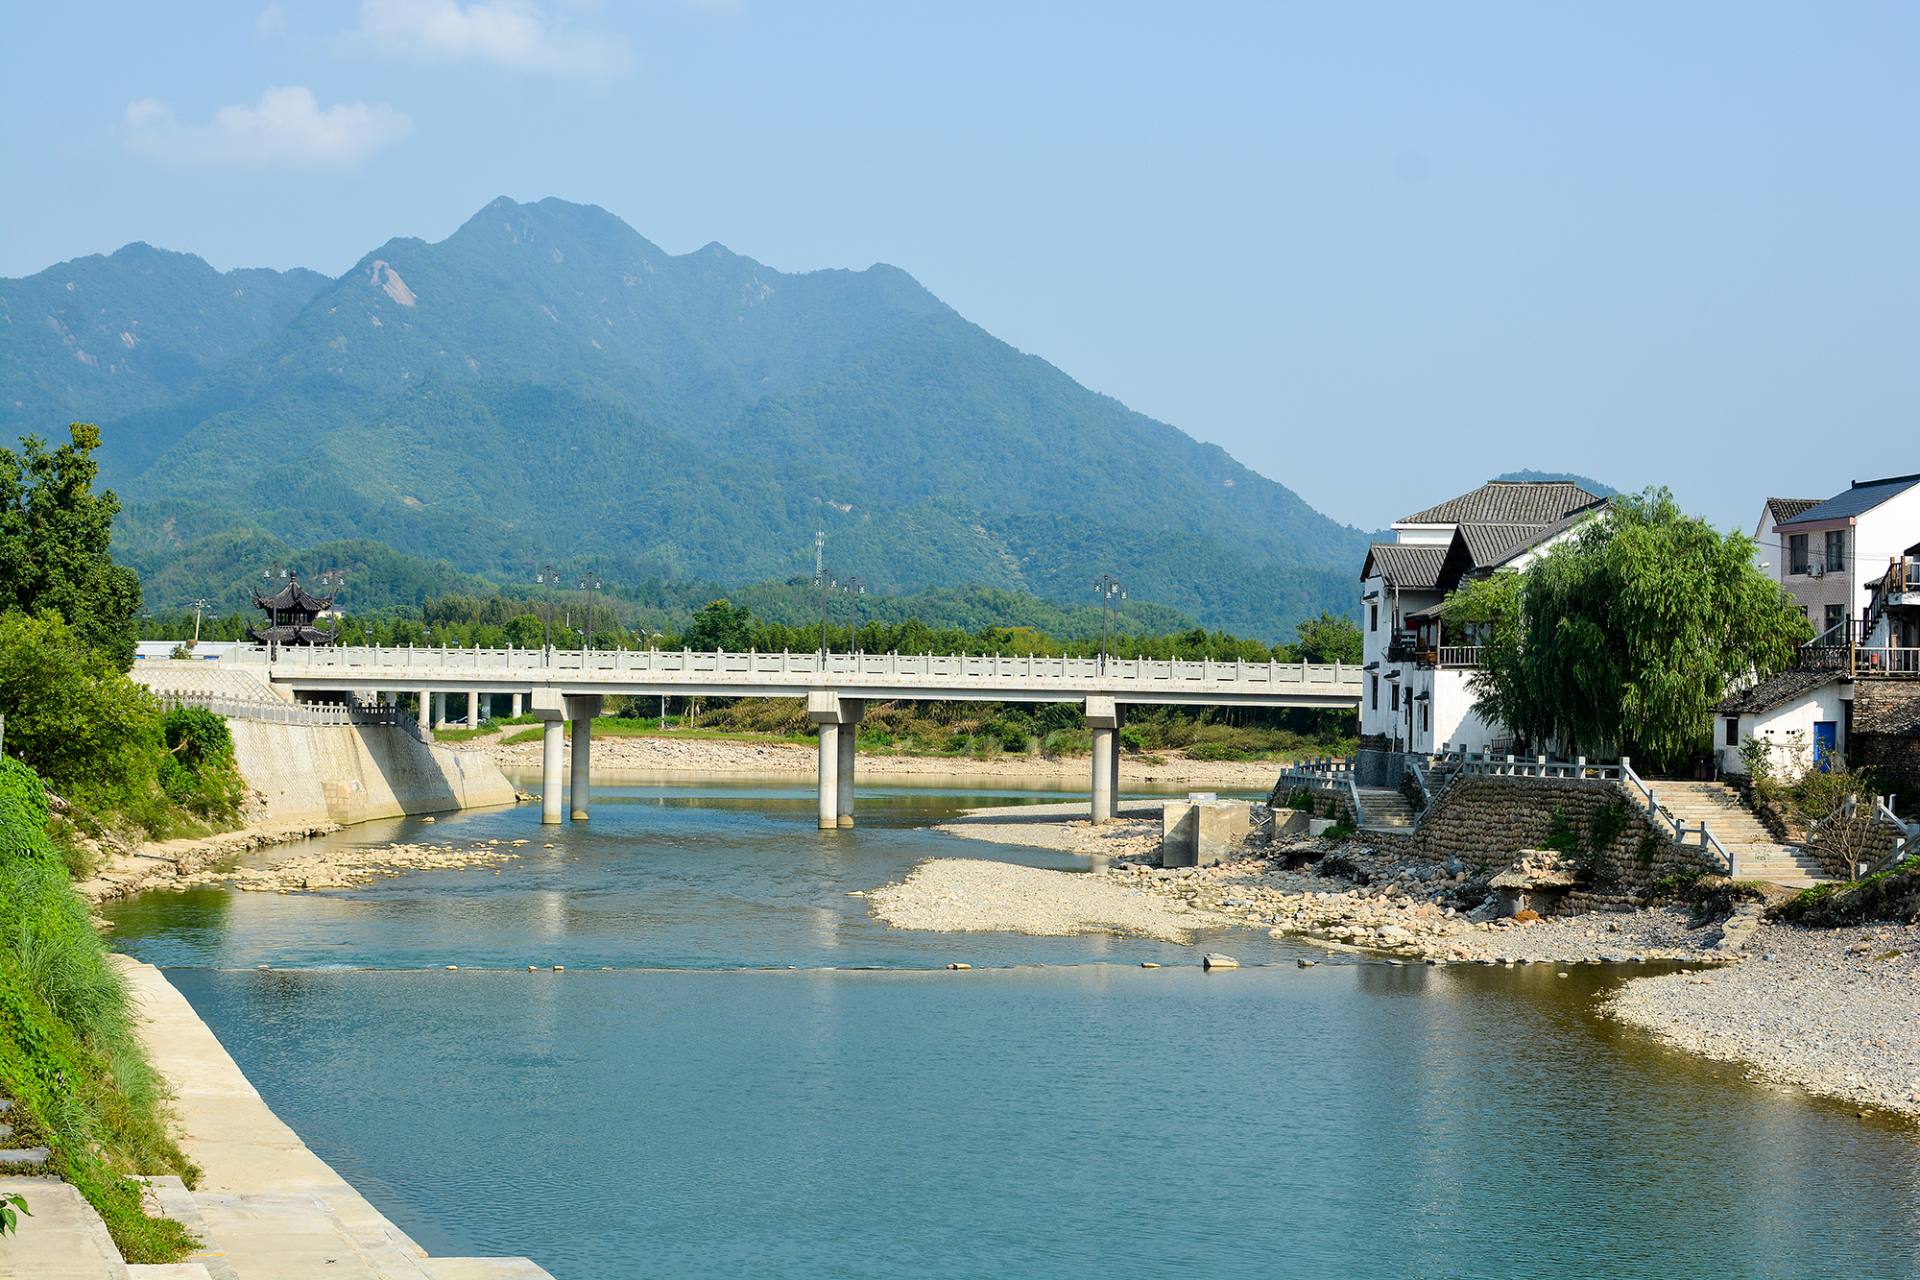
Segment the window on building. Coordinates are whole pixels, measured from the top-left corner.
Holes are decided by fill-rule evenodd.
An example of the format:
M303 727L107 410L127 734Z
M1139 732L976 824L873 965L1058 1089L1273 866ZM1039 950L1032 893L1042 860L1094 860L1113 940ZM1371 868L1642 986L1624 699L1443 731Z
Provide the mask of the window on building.
M1370 685L1371 709L1377 711L1379 706L1379 699L1378 695L1379 683L1379 678L1377 674L1370 677Z
M1739 743L1739 718L1734 716L1725 717L1725 745L1729 747L1737 747Z
M1420 728L1423 733L1429 730L1430 726L1429 717L1429 705L1423 702L1420 707Z
M1390 698L1390 709L1396 711L1399 709L1399 687L1396 683L1391 689Z
M1832 530L1825 533L1825 568L1829 571L1842 571L1845 567L1845 530Z
M1379 611L1378 604L1374 603L1370 607L1369 631L1377 631L1378 623L1378 615Z
M1789 558L1789 573L1794 574L1806 574L1809 568L1808 545L1808 534L1791 534L1788 540Z
M1846 640L1836 629L1843 623L1845 606L1840 604L1827 604L1824 610L1824 623L1822 630L1830 643L1837 643Z

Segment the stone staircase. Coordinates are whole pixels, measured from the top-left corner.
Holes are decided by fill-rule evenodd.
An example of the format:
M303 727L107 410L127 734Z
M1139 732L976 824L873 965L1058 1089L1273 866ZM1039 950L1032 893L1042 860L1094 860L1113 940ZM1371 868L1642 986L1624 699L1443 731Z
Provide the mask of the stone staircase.
M1404 795L1396 789L1362 787L1357 789L1364 819L1359 825L1363 830L1412 830L1416 821L1416 814Z
M1792 887L1803 887L1831 879L1817 862L1795 846L1779 843L1744 802L1738 791L1725 783L1658 781L1651 784L1660 807L1692 829L1704 821L1716 840L1735 856L1735 876L1742 880L1761 880Z

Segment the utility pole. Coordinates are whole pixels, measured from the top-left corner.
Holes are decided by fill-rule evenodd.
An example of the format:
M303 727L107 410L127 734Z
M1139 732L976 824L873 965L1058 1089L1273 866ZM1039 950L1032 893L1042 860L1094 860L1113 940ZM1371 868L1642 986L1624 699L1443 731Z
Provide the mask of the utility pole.
M1112 612L1114 599L1126 600L1126 595L1119 582L1110 574L1102 574L1094 584L1094 589L1101 599L1103 607L1103 627L1100 651L1099 670L1105 673L1110 641Z
M188 648L197 647L200 637L202 611L210 605L206 599L197 599L192 602L195 612L193 636Z
M849 652L854 652L857 648L858 612L858 600L864 593L864 581L856 576L850 579L847 587L851 606L851 622Z
M545 628L545 647L548 660L550 663L552 650L552 628L555 585L557 574L551 562L544 564L536 576L536 583L545 585L547 589Z

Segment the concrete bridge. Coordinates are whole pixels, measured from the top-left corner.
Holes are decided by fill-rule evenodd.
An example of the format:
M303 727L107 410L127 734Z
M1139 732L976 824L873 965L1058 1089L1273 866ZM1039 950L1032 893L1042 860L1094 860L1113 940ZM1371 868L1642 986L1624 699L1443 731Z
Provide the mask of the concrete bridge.
M425 722L437 698L466 695L470 722L478 724L482 697L505 695L515 715L527 709L544 723L542 821L560 821L564 722L572 721L570 812L575 821L589 818L591 723L607 695L803 697L818 734L819 827L852 826L857 729L868 702L917 699L1082 703L1093 738L1090 814L1096 824L1113 818L1119 766L1118 730L1128 705L1247 706L1354 710L1360 703L1362 671L1355 665L973 655L531 650L326 646L282 648L238 647L224 661L248 667L299 697L361 692L392 700L405 693L419 694Z

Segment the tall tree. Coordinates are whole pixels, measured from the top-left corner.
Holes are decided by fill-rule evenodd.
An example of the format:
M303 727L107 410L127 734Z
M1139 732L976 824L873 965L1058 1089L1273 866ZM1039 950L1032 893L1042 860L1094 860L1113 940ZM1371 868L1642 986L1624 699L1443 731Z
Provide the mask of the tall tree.
M133 660L141 593L137 574L110 558L112 524L121 507L113 490L93 491L99 468L93 455L102 442L98 426L76 422L69 427L69 442L50 450L38 436L22 437L19 453L0 447L0 611L49 612L58 613L81 643L125 669Z
M1487 644L1473 686L1484 708L1524 736L1597 750L1626 749L1659 770L1682 767L1709 742L1712 708L1736 683L1785 669L1810 633L1804 614L1782 588L1753 568L1753 541L1736 531L1724 535L1680 510L1667 490L1660 488L1617 500L1611 512L1541 558L1523 576L1500 575L1457 591L1446 606L1449 623L1480 623Z

